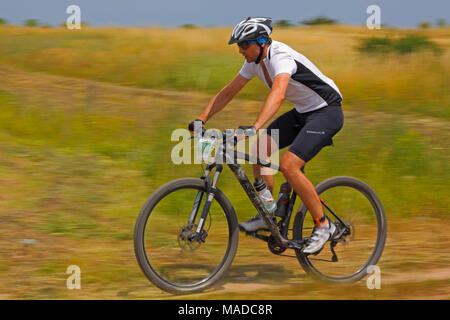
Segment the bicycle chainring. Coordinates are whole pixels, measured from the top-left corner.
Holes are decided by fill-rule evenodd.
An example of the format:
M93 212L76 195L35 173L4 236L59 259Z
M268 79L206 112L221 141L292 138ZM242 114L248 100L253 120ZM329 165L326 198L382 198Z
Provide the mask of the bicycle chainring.
M281 246L276 242L274 237L271 235L270 234L268 241L268 247L270 251L274 254L278 255L283 253L286 249L286 248Z

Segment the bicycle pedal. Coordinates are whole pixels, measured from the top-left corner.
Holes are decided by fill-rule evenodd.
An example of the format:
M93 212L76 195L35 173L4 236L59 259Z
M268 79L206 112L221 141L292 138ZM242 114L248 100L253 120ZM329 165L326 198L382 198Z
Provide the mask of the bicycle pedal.
M288 248L299 250L302 250L304 247L305 246L301 243L297 241L291 240L288 243Z

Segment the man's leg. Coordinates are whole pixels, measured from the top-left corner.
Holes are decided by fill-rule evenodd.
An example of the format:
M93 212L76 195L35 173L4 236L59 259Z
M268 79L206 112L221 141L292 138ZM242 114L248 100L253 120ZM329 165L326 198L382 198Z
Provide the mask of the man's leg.
M332 237L336 230L336 226L332 222L325 218L320 199L313 185L300 169L305 165L305 161L288 150L284 155L281 164L281 169L288 182L292 185L294 189L308 208L311 215L315 222L315 227L305 246L301 251L305 254L318 254L322 249L327 241Z
M306 254L316 254L321 251L326 242L332 237L336 230L335 224L327 219L325 217L320 199L312 183L306 177L300 169L309 161L316 156L319 151L324 147L333 143L332 138L340 129L343 123L343 118L342 109L338 106L326 107L305 115L305 124L302 128L289 149L284 155L281 162L281 169L286 178L308 208L311 215L315 223L315 227L311 235L308 239L307 244L301 251Z
M263 133L253 144L251 148L251 154L259 158L263 161L268 162L270 161L270 157L272 153L277 151L277 145L270 135ZM253 170L254 178L262 178L270 191L273 195L274 181L274 176L275 172L271 169L257 164L253 164Z
M281 161L281 171L287 180L308 208L317 226L327 225L327 221L320 222L320 220L324 215L322 205L319 196L316 191L314 186L300 169L305 166L306 162L290 151L286 151Z
M343 124L343 115L341 106L329 106L318 110L305 114L305 124L297 135L288 151L284 155L281 161L281 169L285 177L308 208L317 226L324 226L328 224L327 218L323 222L318 221L324 216L323 208L318 195L313 185L300 169L304 167L306 163L315 157L324 146L332 145L332 138L341 128Z

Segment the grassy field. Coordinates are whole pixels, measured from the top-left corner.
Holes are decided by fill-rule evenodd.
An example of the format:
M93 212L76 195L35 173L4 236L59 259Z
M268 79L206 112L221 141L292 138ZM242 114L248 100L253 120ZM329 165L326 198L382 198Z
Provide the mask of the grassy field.
M213 93L219 89L239 70L242 60L236 49L225 45L230 29L84 29L80 31L0 26L0 298L13 299L172 299L181 297L165 294L150 284L141 272L134 258L132 234L137 213L148 196L163 183L176 178L201 175L200 165L174 165L169 156L175 142L170 141L170 134L196 117ZM376 35L421 33L443 47L443 53L420 52L409 55L366 56L357 51L360 40L372 36L371 32L358 27L337 26L276 30L274 38L288 43L311 59L326 74L335 80L344 96L345 127L335 138L335 148L325 148L307 167L306 173L314 184L333 175L351 175L366 181L379 195L387 211L389 230L386 248L379 265L382 272L382 290L368 290L363 282L346 286L334 286L317 283L305 275L294 258L272 256L265 244L242 236L235 262L224 280L210 291L186 298L287 299L371 299L450 298L449 186L450 107L449 90L449 29L409 30L382 30ZM268 91L256 81L252 81L230 106L208 123L211 128L234 128L255 119ZM254 214L254 210L227 168L220 181L220 187L231 200L241 222ZM79 264L82 272L82 290L66 289L66 267ZM283 181L281 174L276 174L276 190ZM292 107L285 102L279 114ZM244 168L251 177L251 167L245 164Z
M63 28L30 28L10 26L0 26L0 63L30 71L109 82L122 85L149 88L199 91L210 94L218 92L239 70L243 61L236 47L226 45L231 30L223 28L200 29L139 29L135 28L109 29L84 28L78 31L69 31ZM363 27L336 25L336 26L275 29L272 38L285 42L307 56L327 75L338 82L347 108L382 110L403 114L415 114L449 118L449 68L450 28L435 28L423 30L384 29L375 31ZM387 36L395 39L407 35L425 36L444 50L440 55L427 51L406 55L393 55L361 54L357 49L365 38ZM240 98L261 100L268 93L263 85L255 81L241 94Z

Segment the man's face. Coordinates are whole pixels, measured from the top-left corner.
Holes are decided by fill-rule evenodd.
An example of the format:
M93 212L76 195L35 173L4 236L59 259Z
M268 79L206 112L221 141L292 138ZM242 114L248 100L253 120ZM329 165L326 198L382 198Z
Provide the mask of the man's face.
M259 46L255 43L246 43L248 44L238 45L239 49L239 53L243 55L248 63L257 61L260 51Z

